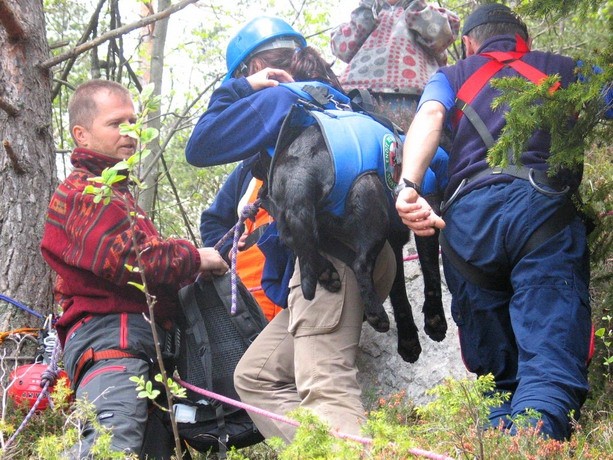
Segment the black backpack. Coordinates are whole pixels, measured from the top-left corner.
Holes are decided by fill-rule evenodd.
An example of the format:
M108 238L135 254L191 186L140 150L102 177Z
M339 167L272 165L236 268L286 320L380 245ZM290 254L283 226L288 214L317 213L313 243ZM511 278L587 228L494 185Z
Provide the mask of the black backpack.
M181 289L179 295L183 318L179 321L180 351L176 359L176 367L181 379L193 385L239 401L233 384L233 374L238 362L248 347L268 322L256 301L239 279L237 279L237 302L235 315L231 315L231 274L207 280L199 278L196 282ZM255 444L264 439L245 410L225 404L187 389L188 397L184 400L179 400L175 407L180 436L192 447L201 452L218 452L223 456L230 447L240 448Z

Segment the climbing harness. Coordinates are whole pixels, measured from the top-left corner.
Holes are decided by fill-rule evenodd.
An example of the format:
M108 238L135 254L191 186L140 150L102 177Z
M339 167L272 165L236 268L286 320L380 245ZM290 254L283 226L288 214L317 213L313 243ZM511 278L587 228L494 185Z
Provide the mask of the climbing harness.
M547 77L545 73L521 60L530 50L527 44L520 36L516 34L516 50L508 52L496 51L479 54L490 59L469 77L458 91L455 103L455 111L452 117L452 125L456 126L464 115L475 129L488 149L494 145L495 141L481 117L470 104L496 73L505 67L511 67L522 76L535 84L539 84ZM499 167L487 168L463 179L447 201L441 204L442 215L460 195L468 184L490 176L503 175L527 181L540 193L552 197L565 195L571 190L567 184L563 186L556 179L549 176L547 172L512 164L504 168ZM439 238L443 252L452 264L461 271L470 282L486 289L505 291L511 290L508 272L488 273L462 259L446 240L442 231ZM546 221L531 235L519 253L518 260L567 226L578 213L570 198ZM561 85L557 82L549 88L550 93L555 92Z

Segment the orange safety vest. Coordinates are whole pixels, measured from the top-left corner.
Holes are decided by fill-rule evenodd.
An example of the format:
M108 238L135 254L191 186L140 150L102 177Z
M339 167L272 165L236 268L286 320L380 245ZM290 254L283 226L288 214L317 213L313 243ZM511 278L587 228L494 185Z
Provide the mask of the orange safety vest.
M261 285L262 274L265 260L265 256L256 244L253 244L246 249L238 251L236 259L236 266L237 274L247 288L252 294L260 306L264 314L269 321L273 319L282 309L282 308L271 301L266 295ZM245 222L245 231L250 234L260 227L271 223L273 219L264 208L260 207L258 210L254 220L248 219ZM258 193L262 185L262 181L254 178L251 182L245 195L239 202L238 216L240 215L243 207L248 204L252 204L257 198Z

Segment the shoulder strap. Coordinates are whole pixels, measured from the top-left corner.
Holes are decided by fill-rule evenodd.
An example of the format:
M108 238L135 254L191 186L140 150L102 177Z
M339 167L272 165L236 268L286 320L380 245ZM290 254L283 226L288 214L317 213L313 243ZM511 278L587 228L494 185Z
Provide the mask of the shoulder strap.
M504 67L511 67L523 77L536 84L540 84L548 75L535 67L521 60L529 51L527 44L520 36L516 35L516 51L496 51L479 54L490 60L474 72L464 83L460 88L456 96L455 106L456 110L452 118L452 125L457 126L463 114L468 119L480 136L488 149L495 143L494 139L481 118L470 104L488 82ZM560 87L559 81L548 90L552 93Z
M196 289L201 289L197 281L180 289L178 293L183 314L186 320L186 324L190 326L193 335L196 342L201 345L202 354L200 358L204 360L203 367L206 371L213 368L211 353L206 351L210 350L210 342L207 330L204 324L198 305L198 301L196 297ZM205 387L209 389L213 388L212 373L209 371L200 377L204 377L205 383Z

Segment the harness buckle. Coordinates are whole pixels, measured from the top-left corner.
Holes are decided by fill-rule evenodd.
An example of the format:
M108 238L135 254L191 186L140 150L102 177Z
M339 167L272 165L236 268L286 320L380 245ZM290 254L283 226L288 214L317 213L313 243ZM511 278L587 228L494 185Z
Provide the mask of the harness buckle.
M539 192L547 196L551 196L551 197L564 195L567 194L570 189L570 185L565 185L562 190L556 192L547 190L539 186L536 182L534 178L534 169L530 168L528 175L529 181L533 188L534 188Z

